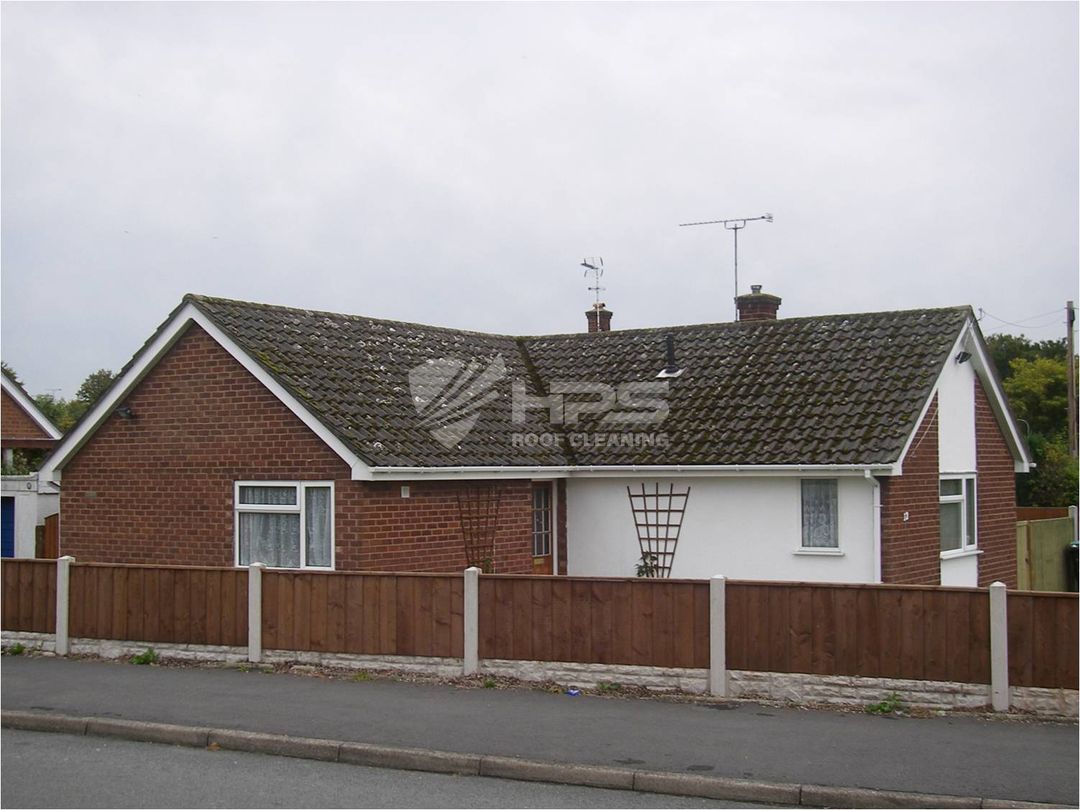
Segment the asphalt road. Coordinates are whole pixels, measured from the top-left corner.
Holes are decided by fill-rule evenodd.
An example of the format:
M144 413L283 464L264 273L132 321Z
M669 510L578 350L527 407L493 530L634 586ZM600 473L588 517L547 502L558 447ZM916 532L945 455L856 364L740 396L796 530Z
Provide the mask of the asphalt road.
M0 794L0 803L6 808L65 807L274 807L561 808L718 808L746 806L703 799L482 778L388 770L220 750L214 751L99 738L7 730L0 737L4 771Z
M603 765L791 783L833 785L1059 803L1078 804L1076 724L1025 723L956 715L923 719L792 709L741 702L715 706L661 701L569 696L525 689L470 689L379 680L361 682L221 669L169 668L43 657L4 658L2 708L156 721L471 753L516 756L545 761Z

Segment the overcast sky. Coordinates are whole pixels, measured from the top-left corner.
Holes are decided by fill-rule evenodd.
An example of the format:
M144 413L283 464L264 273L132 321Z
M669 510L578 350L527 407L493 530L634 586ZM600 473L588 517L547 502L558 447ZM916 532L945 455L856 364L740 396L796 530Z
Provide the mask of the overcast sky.
M983 330L1022 332L1039 339L1064 335L1064 300L1078 297L1078 4L1070 3L374 4L8 3L2 9L2 352L32 392L71 396L89 371L122 366L187 292L512 334L581 331L591 297L578 262L601 255L607 267L604 295L616 329L732 319L732 237L719 226L677 228L679 222L774 214L775 223L751 222L740 237L740 287L756 283L783 297L780 317L967 304L987 310Z

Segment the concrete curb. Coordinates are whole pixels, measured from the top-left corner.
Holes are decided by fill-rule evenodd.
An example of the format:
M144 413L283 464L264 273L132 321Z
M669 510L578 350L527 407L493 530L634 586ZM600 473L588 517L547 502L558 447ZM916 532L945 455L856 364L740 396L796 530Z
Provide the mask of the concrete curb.
M699 797L744 802L761 802L792 806L799 806L801 796L801 786L797 784L773 783L676 773L639 771L635 773L634 790L645 792Z
M350 742L341 742L339 750L339 762L374 767L476 776L480 774L481 760L480 756L421 749L395 748L370 744Z
M66 733L78 735L85 735L88 723L87 718L62 715L58 715L21 711L2 711L0 715L0 726L13 729Z
M746 802L760 802L791 806L856 808L1061 808L1069 805L856 788L766 782L611 767L548 762L507 757L474 755L423 749L398 748L355 742L327 740L231 729L217 729L111 718L84 717L5 709L0 712L0 728L112 737L136 741L199 747L215 746L224 749L377 767L615 789Z
M213 745L232 750L325 761L337 761L340 744L333 741L245 731L213 729L208 734L208 745Z
M118 737L129 740L178 745L190 747L207 747L210 729L132 720L87 717L85 735Z
M480 761L480 776L509 779L524 781L537 781L612 789L634 790L635 771L609 767L540 762L507 757L485 756Z
M833 808L931 808L981 808L983 800L978 798L890 791L847 787L836 787L803 785L799 803L813 806Z

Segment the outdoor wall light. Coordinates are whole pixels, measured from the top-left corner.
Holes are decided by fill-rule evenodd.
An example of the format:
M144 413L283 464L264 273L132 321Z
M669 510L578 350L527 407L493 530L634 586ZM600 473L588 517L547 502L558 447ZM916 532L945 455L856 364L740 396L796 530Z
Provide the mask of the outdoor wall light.
M117 415L124 419L131 420L135 418L135 414L129 406L125 404L117 408L115 412Z
M965 351L961 351L956 355L955 360L957 364L962 364L968 361L972 356L969 352Z

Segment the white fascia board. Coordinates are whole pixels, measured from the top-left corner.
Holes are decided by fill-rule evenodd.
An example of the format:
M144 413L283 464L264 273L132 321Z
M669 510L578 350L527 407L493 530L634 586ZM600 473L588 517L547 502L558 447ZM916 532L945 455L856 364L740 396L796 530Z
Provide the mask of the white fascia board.
M975 322L970 316L966 321L939 371L935 383L901 452L897 475L902 473L902 465L920 428L934 398L938 394L942 377L949 363L955 362L956 355L962 350L972 354L973 367L987 394L991 407L999 424L1005 428L1006 438L1013 454L1015 471L1019 473L1028 473L1033 466L1032 460L1027 455L1017 427L1006 404L1006 399L992 370L992 360L986 353L983 341L974 334Z
M39 471L42 480L59 481L63 467L143 379L164 355L180 338L193 322L205 331L338 455L350 468L353 479L362 479L367 465L226 334L192 304L188 303L177 312L148 347L139 355L120 381L107 396L98 402L76 430L67 435Z
M879 475L890 476L896 474L895 465L887 464L869 465L633 465L544 467L540 466L434 467L369 467L371 478L363 480L391 481L549 478L593 478L646 476L650 477L785 476L852 476Z
M939 391L942 377L950 362L953 362L956 355L965 344L969 321L965 323L936 375L934 384L925 401L916 420L913 428L902 449L897 463L898 475L902 475L902 466L920 429L923 425L926 416Z
M0 380L3 390L7 392L35 423L53 439L58 440L62 438L62 434L59 430L40 410L34 401L28 397L20 387L9 379L6 374L0 374Z

